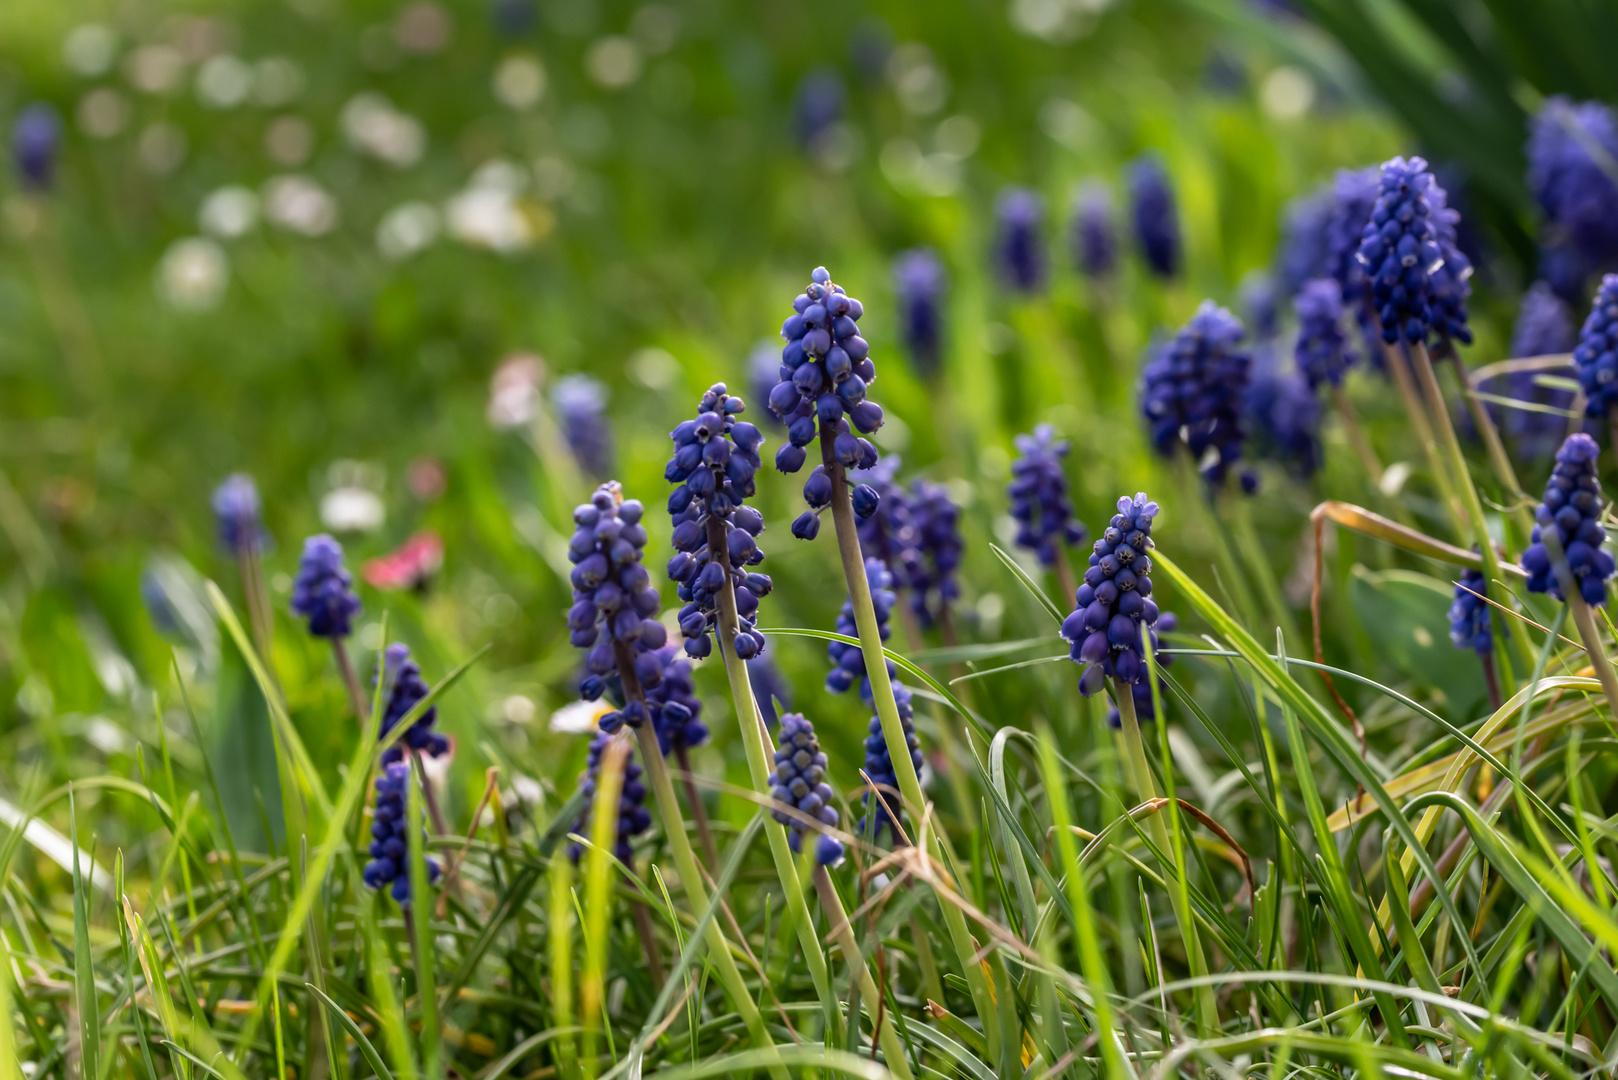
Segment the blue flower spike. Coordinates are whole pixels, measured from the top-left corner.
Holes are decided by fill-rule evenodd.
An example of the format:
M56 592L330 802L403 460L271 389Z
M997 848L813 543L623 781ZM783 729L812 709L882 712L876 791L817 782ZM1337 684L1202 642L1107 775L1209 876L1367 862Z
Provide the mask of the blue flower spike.
M641 779L642 769L631 754L626 756L620 791L613 853L623 863L633 866L634 856L631 844L634 837L650 828L650 814L644 806L647 792ZM593 803L598 788L601 768L605 752L614 736L604 731L598 731L592 739L588 752L586 772L580 778L580 788L585 794L585 804L571 831L581 836L589 836L593 819ZM569 856L576 865L584 853L583 846L573 841L568 848Z
M782 716L774 760L775 768L770 780L771 792L776 804L771 810L772 818L789 829L789 843L793 853L800 853L806 835L814 835L814 853L817 865L833 869L842 862L845 853L843 844L825 830L838 828L839 814L833 803L834 793L827 780L827 758L820 745L812 723L801 714L789 713Z
M1090 697L1102 689L1108 676L1125 686L1146 679L1147 667L1142 649L1140 627L1146 625L1155 651L1159 609L1151 597L1150 530L1160 507L1143 492L1117 500L1118 511L1094 546L1082 584L1077 588L1074 609L1062 624L1061 635L1070 645L1070 658L1085 667L1079 683L1080 692Z
M1593 438L1580 432L1569 436L1556 455L1556 463L1548 481L1542 503L1537 507L1530 543L1522 555L1522 567L1528 574L1527 589L1565 600L1564 585L1572 584L1585 604L1596 606L1606 602L1606 583L1614 571L1614 557L1605 549L1606 533L1600 521L1605 505L1597 475L1598 446Z
M306 620L309 634L317 638L340 639L350 636L353 621L362 612L362 604L352 587L352 576L343 563L343 549L335 539L323 533L306 540L292 588L291 611Z
M363 871L364 884L375 890L386 889L396 902L406 909L411 905L407 821L407 786L416 782L411 767L401 760L384 766L382 773L375 781L376 799L371 833L370 858ZM428 883L435 883L441 875L441 867L436 859L429 857L425 860Z

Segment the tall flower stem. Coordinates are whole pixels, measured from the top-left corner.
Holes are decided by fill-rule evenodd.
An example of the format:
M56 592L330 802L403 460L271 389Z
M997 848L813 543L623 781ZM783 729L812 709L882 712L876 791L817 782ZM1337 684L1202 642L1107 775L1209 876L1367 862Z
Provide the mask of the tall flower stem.
M680 767L687 800L707 864L711 871L716 872L720 865L716 844L714 840L702 795L695 781L687 746L683 742L676 745L675 752Z
M1112 686L1115 702L1120 714L1120 738L1124 745L1126 772L1142 801L1160 798L1145 751L1132 692L1129 686L1114 682ZM1196 978L1206 975L1208 970L1188 901L1176 882L1169 881L1165 872L1165 881L1181 933L1192 977ZM1174 859L1175 876L1183 878L1186 872L1182 849L1173 843L1159 812L1147 816L1147 827L1154 845ZM1218 1031L1217 1005L1211 986L1198 988L1196 998L1198 1026L1205 1034ZM1165 771L1171 766L1165 761Z
M1601 684L1613 717L1618 720L1618 675L1601 639L1599 629L1589 605L1583 599L1565 556L1557 529L1549 527L1541 530L1541 540L1549 554L1570 614L1576 626L1597 678Z
M1458 533L1465 536L1465 513L1457 498L1440 454L1437 441L1419 391L1401 349L1384 342L1383 351L1385 366L1392 376L1403 400L1412 431L1423 448L1435 485Z
M1332 385L1330 394L1333 407L1338 416L1348 442L1359 459L1374 487L1381 493L1384 469L1366 433L1355 409L1342 385Z
M1406 351L1443 439L1443 448L1452 471L1453 490L1458 492L1474 539L1482 556L1486 578L1505 595L1505 584L1494 542L1489 533L1483 507L1470 473L1425 344L1416 341ZM1489 616L1503 675L1508 670L1505 645L1507 627L1498 609L1490 605Z
M1475 392L1475 385L1457 357L1454 361L1456 375L1461 384L1462 395L1477 430L1484 443L1491 465L1508 504L1508 519L1516 531L1515 543L1508 544L1508 553L1519 553L1528 544L1533 524L1529 498L1522 488L1493 418Z
M331 637L334 658L357 721L361 726L369 722L369 705L346 647L345 640L341 637Z
M869 589L845 472L833 453L833 434L823 426L819 436L825 470L832 483L831 507L841 561L881 730L892 761L902 798L918 811L926 806L889 678L879 627ZM978 1016L982 1021L990 1059L999 1060L1001 1033L991 1020L996 1014L993 995L977 954L978 950L961 911L954 905L941 900L940 907ZM941 846L935 831L927 829L928 855L942 864Z
M754 789L763 793L770 790L770 767L765 724L752 690L745 663L730 647L740 626L733 585L729 580L717 591L719 649L731 688ZM765 831L811 976L823 1000L831 1001L831 986L825 958L804 895L804 891L784 829L767 825ZM890 1021L883 1024L878 1034L891 1071L902 1080L910 1080L903 1047ZM858 951L849 953L846 959L859 982L863 998L877 1008L874 982ZM710 516L707 527L710 548L716 559L728 559L723 521ZM833 923L848 922L839 899L834 907L826 910Z
M821 904L832 926L830 936L835 937L851 969L856 971L861 1000L869 1003L868 1008L881 1020L878 1035L888 1068L895 1076L908 1080L912 1077L904 1046L897 1036L892 1019L883 1009L881 990L871 977L840 896L834 886L825 866L816 866L812 874L812 880Z
M256 546L252 544L244 544L237 549L237 560L254 643L266 670L274 679L273 646L273 616L265 590L261 564Z
M649 779L676 868L692 908L699 913L708 906L709 897L686 831L678 800L654 731L648 722L635 729L646 775ZM718 920L710 918L705 933L711 958L733 1006L741 1016L755 1045L762 1048L774 1046L757 1007L742 977ZM627 699L645 703L644 692L634 672L633 661L626 646L615 641L620 679ZM769 1069L775 1080L785 1080L787 1074L784 1066L777 1062Z
M414 768L419 780L422 793L434 834L442 836L450 834L446 821L440 807L433 783L426 770L425 761L420 752L412 748L409 752Z
M1059 545L1055 565L1055 570L1059 586L1063 594L1062 599L1063 604L1071 603L1077 589L1077 582L1069 560L1066 545Z

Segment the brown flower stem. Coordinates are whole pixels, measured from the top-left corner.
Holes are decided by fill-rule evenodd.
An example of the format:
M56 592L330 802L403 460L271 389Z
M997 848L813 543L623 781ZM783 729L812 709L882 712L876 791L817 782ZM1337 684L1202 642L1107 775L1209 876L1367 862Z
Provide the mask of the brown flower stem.
M271 678L276 678L273 657L273 615L270 609L264 584L260 560L256 546L249 544L237 549L238 570L242 581L244 600L247 606L249 626L262 663Z
M640 899L630 899L629 906L636 929L637 935L641 940L648 966L648 970L654 989L661 990L665 979L665 974L661 956L661 951L656 940L653 923L648 908Z
M1068 553L1065 545L1061 545L1058 550L1055 566L1055 570L1062 597L1058 607L1065 607L1073 602L1077 589L1077 582L1068 557Z
M355 716L361 725L369 721L369 705L345 645L345 639L341 637L333 637L331 641L336 664L345 687Z
M927 804L917 776L887 670L884 650L866 575L844 466L834 457L831 425L822 424L819 435L824 468L832 483L831 510L846 583L881 731L892 761L901 795L912 811L919 814ZM997 1016L994 994L977 955L978 950L960 908L948 901L939 904L977 1014L982 1022L991 1059L999 1060L1002 1034L991 1018ZM941 846L935 830L927 830L927 854L944 865Z
M1412 431L1425 453L1433 479L1458 535L1465 536L1468 532L1465 513L1457 498L1440 454L1437 440L1415 380L1400 348L1383 343L1384 364L1392 376L1403 400Z
M1460 381L1462 394L1474 424L1483 442L1493 470L1503 490L1503 497L1508 507L1507 518L1516 532L1516 544L1507 544L1508 554L1519 553L1528 544L1533 524L1529 498L1522 488L1493 418L1482 401L1476 397L1474 383L1457 356L1453 361L1456 377Z
M688 748L681 742L675 745L675 752L682 774L687 800L710 873L717 872L720 865L716 844L713 837L702 795L696 783L690 761Z
M409 752L420 781L423 798L433 830L434 835L444 836L450 834L439 804L433 783L427 773L424 758L418 750L410 747Z

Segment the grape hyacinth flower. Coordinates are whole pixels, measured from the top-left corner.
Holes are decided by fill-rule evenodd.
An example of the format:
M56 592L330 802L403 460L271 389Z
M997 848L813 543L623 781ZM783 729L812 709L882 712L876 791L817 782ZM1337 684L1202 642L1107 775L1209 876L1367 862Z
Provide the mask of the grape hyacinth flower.
M832 281L825 267L816 268L805 291L793 300L794 314L784 322L781 333L785 340L778 382L768 398L769 409L788 426L788 442L776 453L775 466L783 473L798 473L807 459L807 447L820 435L823 462L836 462L847 468L870 469L879 461L875 447L862 436L874 433L883 424L883 409L866 395L876 376L867 341L859 335L857 324L864 306ZM793 522L792 533L799 539L814 539L819 529L818 512L830 505L833 484L824 464L816 467L803 489L810 509ZM875 512L878 499L875 491L863 485L853 491L855 513L864 518Z
M1456 648L1471 649L1480 656L1490 656L1493 650L1493 637L1490 622L1489 607L1483 598L1487 591L1487 580L1482 571L1474 568L1465 568L1454 590L1454 599L1447 613L1451 626L1450 638Z
M1062 460L1071 449L1068 440L1057 440L1050 424L1040 424L1030 433L1016 436L1013 442L1020 455L1011 465L1012 478L1008 487L1011 516L1018 524L1015 540L1016 545L1034 552L1042 565L1048 568L1057 565L1061 545L1075 545L1083 542L1087 535L1084 526L1075 519Z
M701 721L702 703L695 692L690 661L681 656L679 650L671 643L658 650L656 654L663 666L661 678L655 687L645 692L646 701L662 753L666 756L676 750L693 748L706 744L710 735L709 728Z
M1507 355L1514 359L1570 353L1576 349L1579 337L1570 309L1546 281L1537 281L1523 294ZM1512 440L1519 456L1528 459L1543 459L1553 453L1566 431L1567 423L1562 417L1541 412L1513 408L1505 411L1503 427ZM1513 372L1509 380L1510 395L1518 399L1568 410L1574 400L1570 391L1539 386L1536 371Z
M1542 237L1542 274L1565 301L1576 306L1583 304L1588 280L1597 273L1618 269L1618 182L1611 173L1611 161L1618 156L1618 117L1608 105L1595 101L1576 103L1561 95L1548 98L1532 120L1527 144L1528 184L1546 219Z
M1376 166L1355 170L1339 170L1333 182L1333 203L1326 227L1326 256L1324 274L1339 282L1345 307L1359 307L1365 294L1366 270L1358 257L1366 226L1370 221L1381 191L1381 172Z
M1425 345L1432 328L1433 272L1442 265L1443 257L1432 215L1432 192L1436 185L1424 158L1393 158L1381 167L1379 193L1370 221L1366 224L1357 256L1370 281L1373 307L1381 322L1383 340L1390 344L1401 341Z
M959 530L959 513L945 485L918 479L912 485L909 500L912 524L921 558L908 583L911 607L924 627L930 625L935 617L944 617L951 602L960 595L956 576L964 546Z
M1606 581L1614 572L1614 557L1604 549L1606 534L1600 520L1605 506L1595 467L1600 450L1593 438L1580 432L1568 436L1556 456L1556 464L1546 487L1543 501L1537 509L1529 546L1522 555L1522 567L1528 574L1527 589L1564 600L1563 585L1558 569L1570 576L1584 602L1593 606L1606 602Z
M1317 278L1307 282L1295 298L1294 304L1298 322L1298 336L1294 353L1296 365L1312 390L1317 390L1321 385L1340 386L1347 369L1355 361L1342 328L1343 304L1341 290L1337 282L1329 278Z
M763 339L755 345L748 358L748 384L751 396L758 400L767 400L778 381L778 370L780 365L779 350L773 339ZM779 428L780 424L776 417L766 408L763 418L764 422Z
M1112 199L1108 188L1100 182L1090 181L1083 185L1074 200L1069 235L1071 253L1075 264L1083 275L1094 280L1110 278L1116 269L1117 253L1117 240L1114 222Z
M429 692L430 688L422 677L419 666L411 657L409 647L398 642L387 645L377 677L388 687L388 694L378 733L379 739L386 736ZM435 729L437 712L436 705L427 708L403 735L384 751L382 759L385 765L404 760L405 749L437 758L449 751L449 740Z
M47 103L36 102L24 108L13 127L12 136L12 150L15 167L25 187L37 191L44 191L52 186L61 139L61 122L56 110Z
M1278 335L1280 320L1280 297L1275 279L1268 273L1260 271L1245 275L1239 290L1240 303L1247 325L1251 327L1255 340L1262 342L1271 340Z
M663 664L657 652L667 641L667 630L656 617L661 601L642 562L647 533L642 521L644 508L638 500L623 500L621 487L614 481L599 486L589 502L574 509L575 531L569 543L574 604L567 613L571 644L588 651L585 659L590 674L580 683L581 697L598 700L610 679L621 675L620 659L633 665L633 674L643 688L655 688L663 676ZM625 723L638 728L647 718L644 703L631 700L623 708L600 717L601 730L613 734Z
M901 337L918 373L924 378L932 378L939 372L942 355L943 296L945 284L945 268L934 250L923 247L904 252L896 259L893 269L893 284L898 312Z
M1467 344L1472 342L1467 305L1471 292L1470 279L1473 269L1469 259L1459 248L1458 228L1460 220L1460 213L1448 205L1448 192L1434 181L1429 194L1433 230L1441 261L1431 272L1431 307L1433 328L1440 336L1440 347L1453 352L1452 340Z
M352 632L352 621L361 613L362 603L352 588L352 576L343 565L343 549L335 539L324 533L306 539L292 588L291 611L307 620L309 633L315 637L334 639L346 638Z
M1618 274L1608 274L1603 278L1572 355L1577 377L1586 398L1586 415L1595 418L1612 416L1618 404Z
M996 202L996 234L994 249L996 267L1003 283L1015 291L1026 294L1034 293L1043 286L1046 274L1046 257L1040 233L1043 217L1043 202L1039 195L1026 188L1012 187L1003 190Z
M632 755L626 756L619 798L618 815L613 853L625 865L633 865L632 838L650 828L651 817L645 806L646 789L640 778L643 771ZM594 802L603 756L613 736L605 731L598 731L592 739L588 753L586 770L578 783L585 796L585 804L571 831L581 836L590 836ZM576 865L584 853L583 845L571 841L568 850L569 856Z
M1183 444L1207 481L1214 486L1221 484L1230 466L1241 457L1245 434L1240 414L1250 376L1251 356L1240 347L1246 334L1241 323L1229 311L1205 300L1191 320L1161 348L1142 373L1142 409L1155 448L1167 457Z
M227 477L213 492L212 503L220 543L228 551L234 554L260 551L264 537L261 502L256 486L250 476L237 472Z
M666 569L685 605L678 615L687 655L699 659L711 653L710 630L718 630L718 594L730 583L733 587L739 622L735 640L729 643L737 657L746 660L762 652L765 638L755 628L759 600L772 590L771 578L751 569L765 559L755 540L765 527L761 513L743 502L755 492L754 474L761 466L759 451L766 440L755 425L735 418L747 408L742 398L729 394L724 383L716 383L702 396L696 419L682 422L670 433L676 450L665 471L665 478L676 485L667 504L674 524L672 539L676 552Z
M814 852L817 866L836 867L844 858L844 845L834 837L813 827L812 822L828 828L837 828L840 818L833 803L834 793L826 780L827 758L820 746L812 723L801 714L789 713L781 718L778 748L774 756L775 768L771 778L771 793L777 804L770 812L774 820L788 828L790 849L800 854L805 833L813 831L816 835Z
M1332 186L1326 185L1291 200L1283 211L1282 236L1275 256L1277 284L1289 295L1296 296L1309 280L1326 276L1330 250L1329 224L1337 202ZM1359 229L1354 234L1357 242Z
M1307 479L1319 467L1321 456L1319 437L1320 409L1318 397L1304 377L1295 371L1282 370L1266 348L1261 353L1268 361L1255 363L1245 398L1244 417L1251 422L1256 446L1261 453L1274 458L1300 479Z
M574 373L557 379L551 391L551 400L561 434L574 458L587 473L599 478L609 475L613 468L613 442L605 408L609 392L604 384L588 375Z
M807 150L814 150L823 138L842 118L846 95L842 81L832 69L818 68L804 76L798 85L793 102L793 111L795 130L800 147Z
M1140 627L1146 625L1155 651L1159 610L1151 598L1150 529L1160 508L1141 491L1132 499L1126 496L1117 501L1118 512L1095 544L1083 582L1076 591L1075 608L1061 626L1061 636L1070 643L1070 659L1085 666L1078 685L1082 694L1090 697L1101 690L1107 676L1124 685L1135 684L1147 676Z
M1137 243L1150 270L1159 277L1166 279L1177 276L1181 268L1182 244L1176 205L1168 175L1160 159L1153 154L1138 158L1130 167L1128 177L1132 223Z
M872 691L861 646L833 640L827 647L828 658L834 665L825 682L826 691L836 694L844 693L858 682L861 699L868 703L872 701ZM897 596L893 589L893 577L885 563L880 558L866 557L865 571L882 642L886 642L891 634L890 618ZM858 633L852 601L844 602L836 621L835 632L857 639ZM896 667L889 660L886 664L890 680L896 674Z
M871 717L865 745L864 772L876 790L867 789L863 802L865 813L856 827L859 834L878 838L884 827L892 827L896 833L902 818L897 794L899 786L894 764L878 717ZM914 729L912 695L908 687L896 682L892 686L898 714L913 768L919 773L923 762L919 739ZM871 816L873 800L878 804L879 813L873 820Z
M1134 706L1138 722L1149 722L1157 719L1150 681L1144 677L1139 681L1128 686ZM1161 673L1163 669L1172 665L1175 659L1172 654L1163 654L1160 644L1154 642L1153 656L1160 673L1158 692L1166 704L1168 691L1166 679ZM1177 616L1169 612L1160 612L1155 629L1157 634L1172 632L1177 628L1178 622ZM1108 725L1115 730L1122 727L1121 713L1115 705L1108 710Z
M372 889L388 888L393 899L407 909L410 905L409 850L407 812L407 785L415 782L410 766L401 761L386 764L375 782L376 800L371 831L373 839L369 849L371 859L363 869L363 882ZM442 873L437 859L425 857L427 882L436 882Z

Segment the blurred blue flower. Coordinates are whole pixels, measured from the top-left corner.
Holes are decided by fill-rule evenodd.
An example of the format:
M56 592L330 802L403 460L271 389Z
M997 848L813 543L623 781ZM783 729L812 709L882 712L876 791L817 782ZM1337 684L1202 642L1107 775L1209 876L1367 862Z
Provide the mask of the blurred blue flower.
M415 783L411 767L400 761L385 765L375 782L376 798L371 829L370 860L363 869L363 881L371 889L389 888L390 894L402 907L410 907L409 845L407 827L407 785ZM440 878L441 868L436 858L425 857L427 882L432 883Z
M896 831L901 820L898 781L894 764L881 728L880 718L873 716L869 722L865 746L864 772L876 790L867 789L863 802L865 812L857 826L857 833L877 838L885 827ZM902 730L909 750L913 768L919 773L923 762L919 740L914 729L912 694L908 687L896 682L892 687ZM877 804L873 821L873 801Z
M1090 279L1111 278L1116 268L1118 246L1111 193L1104 183L1092 180L1084 184L1074 201L1069 229L1069 242L1073 260L1080 272Z
M691 664L674 644L669 644L656 651L663 666L662 676L656 687L645 693L661 751L665 756L679 747L693 748L706 744L711 733L701 719L702 703L695 693Z
M650 828L651 818L645 806L646 789L641 780L642 769L631 752L625 759L619 801L613 853L625 865L633 865L632 838ZM604 731L598 731L592 739L588 752L586 772L581 776L579 786L586 796L585 804L571 831L577 835L589 837L592 833L594 796L597 790L603 755L613 736ZM576 842L570 842L567 853L576 864L583 855L584 847Z
M1150 270L1160 278L1173 278L1180 272L1182 256L1182 239L1174 195L1167 172L1160 158L1152 153L1135 160L1129 168L1128 179L1132 223L1136 241Z
M1570 308L1545 281L1537 281L1523 294L1508 351L1509 358L1525 358L1570 353L1578 343L1578 334ZM1505 409L1502 426L1521 458L1540 461L1553 453L1567 432L1568 423L1564 416L1509 407ZM1574 397L1571 391L1538 385L1536 371L1513 372L1509 379L1509 394L1516 399L1563 409L1571 408Z
M930 625L936 616L941 617L952 601L960 595L956 576L964 546L958 527L959 512L945 485L918 479L913 482L908 502L911 512L911 522L921 557L919 564L907 583L912 607L923 626Z
M1618 405L1618 274L1608 274L1603 278L1572 355L1577 376L1586 398L1586 416L1598 419L1608 417Z
M825 680L826 691L836 694L844 693L857 683L861 699L868 703L872 702L872 690L862 649L859 645L832 640L827 647L828 658L833 665ZM886 642L891 636L890 616L898 597L893 590L893 577L885 563L880 558L866 557L865 571L881 641ZM851 599L843 604L835 624L836 633L855 638L860 636ZM896 667L888 661L886 667L890 679L896 675Z
M211 499L221 546L233 554L259 551L263 542L260 498L252 477L242 473L229 475L215 490Z
M1481 656L1486 656L1493 652L1493 641L1488 605L1482 597L1487 594L1487 580L1481 569L1465 568L1454 590L1454 598L1447 614L1451 624L1451 641L1458 648L1471 649Z
M1308 478L1318 469L1321 457L1319 437L1320 407L1318 397L1304 376L1293 370L1282 370L1271 348L1264 346L1256 353L1246 394L1244 414L1252 426L1254 443L1261 456L1271 457L1298 478Z
M900 335L918 373L925 378L935 377L940 369L943 341L943 316L945 277L943 265L934 249L922 247L903 252L894 262L893 279Z
M378 738L384 737L430 692L430 688L422 677L419 666L410 656L410 650L405 644L395 642L387 646L376 678L387 688L387 696L379 727ZM435 705L427 708L403 735L384 751L382 761L388 763L404 760L404 748L436 758L448 752L449 740L434 729L438 711Z
M830 68L817 68L803 77L796 90L792 105L795 131L800 147L811 150L829 130L842 118L846 99L846 92L841 78Z
M1563 299L1576 306L1583 303L1588 280L1597 274L1618 268L1618 179L1613 176L1612 163L1618 156L1618 119L1609 105L1596 101L1578 103L1560 94L1547 99L1531 121L1526 150L1529 164L1527 182L1545 218L1541 240L1542 274Z
M1298 335L1294 355L1297 366L1313 391L1323 385L1340 386L1347 369L1355 361L1342 328L1343 304L1339 284L1331 278L1317 278L1307 282L1295 298L1295 309L1298 321Z
M352 588L352 576L343 565L342 546L328 534L319 534L306 540L292 588L291 611L307 620L309 633L316 637L336 639L350 636L353 620L361 613L362 603Z
M602 382L588 375L575 373L558 378L552 389L551 400L563 438L575 459L586 472L599 480L613 472L613 445L612 434L606 411L609 390Z
M1068 483L1062 461L1071 448L1067 440L1058 440L1051 425L1040 424L1030 433L1016 436L1013 443L1020 454L1011 465L1012 478L1007 490L1010 501L1010 514L1017 523L1015 544L1035 553L1042 565L1048 568L1056 565L1062 546L1082 543L1086 537L1085 527L1074 517L1074 508L1068 493Z
M12 149L15 168L25 187L38 191L46 190L52 186L61 140L61 122L56 110L47 103L35 102L23 108L12 129Z
M1246 334L1239 320L1211 300L1204 302L1190 321L1158 349L1157 355L1145 366L1142 376L1142 410L1154 446L1165 456L1170 456L1183 445L1205 478L1213 485L1221 484L1230 466L1241 457L1245 433L1241 418L1252 358L1240 347Z
M1043 202L1039 195L1027 188L1011 187L1001 191L996 204L996 232L994 244L995 265L1002 282L1013 290L1024 293L1035 293L1043 286L1046 274L1046 256L1040 231L1043 220Z

